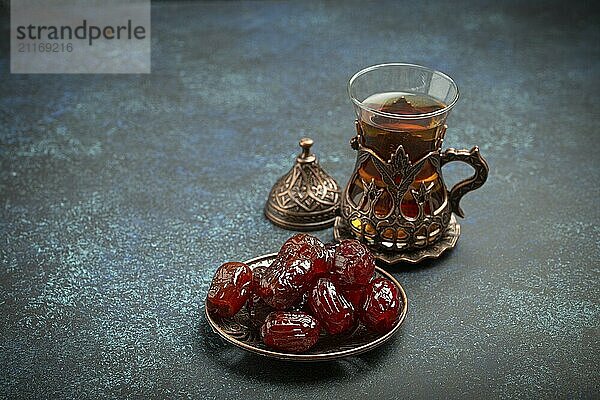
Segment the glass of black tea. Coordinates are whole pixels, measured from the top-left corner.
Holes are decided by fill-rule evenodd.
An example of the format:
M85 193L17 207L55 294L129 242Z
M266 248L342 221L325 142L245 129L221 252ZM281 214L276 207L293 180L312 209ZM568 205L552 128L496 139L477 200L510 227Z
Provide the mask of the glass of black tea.
M348 92L355 109L357 134L353 141L353 147L359 151L357 164L342 198L342 216L354 235L386 250L395 251L423 247L437 241L449 224L451 212L463 217L459 204L460 197L468 191L480 187L487 176L487 166L475 147L470 151L449 149L443 153L441 149L446 129L445 123L450 111L458 101L459 93L456 83L444 73L414 64L390 63L371 66L356 73L348 82ZM448 191L443 181L441 166L448 161L463 161L472 165L478 173Z

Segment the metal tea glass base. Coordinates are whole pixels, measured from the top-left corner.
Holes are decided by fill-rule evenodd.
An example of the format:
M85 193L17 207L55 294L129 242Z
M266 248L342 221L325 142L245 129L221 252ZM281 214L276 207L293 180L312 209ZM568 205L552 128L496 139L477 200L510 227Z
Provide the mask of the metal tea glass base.
M452 214L447 228L441 237L434 243L424 248L401 252L383 252L371 249L372 253L376 259L386 264L390 265L402 263L416 264L426 259L434 259L438 257L447 250L454 248L460 235L460 225L457 221L455 216ZM337 217L334 226L334 237L336 241L347 239L356 239L349 230L349 228L341 217Z

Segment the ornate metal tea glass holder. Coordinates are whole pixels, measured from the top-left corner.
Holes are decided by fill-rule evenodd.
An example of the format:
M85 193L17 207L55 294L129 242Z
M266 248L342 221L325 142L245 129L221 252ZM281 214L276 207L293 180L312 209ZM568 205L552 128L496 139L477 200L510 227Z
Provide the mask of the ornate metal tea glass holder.
M446 250L454 247L460 235L460 227L452 213L464 218L464 213L460 206L460 200L468 192L476 189L483 185L487 178L489 167L476 146L469 151L450 148L445 151L441 151L442 139L437 148L415 162L411 162L402 145L398 146L389 160L384 160L372 150L362 145L362 131L357 120L357 135L350 142L353 149L357 150L357 161L349 182L342 194L340 216L335 220L334 237L338 240L345 238L358 238L370 247L377 259L390 264L401 262L416 263L426 258L436 258ZM417 189L412 188L416 176L426 161L430 162L443 183L442 166L453 161L462 161L472 166L476 172L473 176L458 183L448 192L444 184L443 191L444 200L442 206L435 209L431 201L431 191L434 186L421 182ZM356 203L351 197L350 192L351 185L359 176L359 170L366 161L372 162L387 187L378 187L373 180L366 182L360 178L364 189L361 199ZM408 191L419 208L416 217L408 217L403 214L401 204ZM389 193L391 200L390 210L385 216L375 212L375 207L385 189ZM427 204L431 213L425 212ZM396 177L401 177L399 184Z

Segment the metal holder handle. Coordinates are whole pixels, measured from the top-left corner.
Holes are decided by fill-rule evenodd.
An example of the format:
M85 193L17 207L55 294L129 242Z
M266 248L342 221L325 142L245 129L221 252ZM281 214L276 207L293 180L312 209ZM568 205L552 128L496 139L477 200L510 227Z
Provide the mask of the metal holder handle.
M475 174L469 178L461 181L454 185L450 191L449 195L449 199L451 210L457 215L464 218L464 213L459 204L462 197L469 192L477 189L483 185L488 178L489 167L486 161L480 154L478 146L474 146L470 151L466 150L457 150L453 148L449 148L441 154L441 166L454 161L460 161L466 163L475 169Z

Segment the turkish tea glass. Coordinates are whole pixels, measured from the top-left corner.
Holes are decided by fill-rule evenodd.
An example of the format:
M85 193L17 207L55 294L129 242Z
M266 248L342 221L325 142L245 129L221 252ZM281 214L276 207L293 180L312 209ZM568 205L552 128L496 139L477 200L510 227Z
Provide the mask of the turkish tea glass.
M394 251L426 247L438 240L448 226L452 212L462 217L463 213L458 204L462 195L481 186L487 177L487 166L475 146L471 151L449 149L442 153L441 149L446 129L446 119L459 98L458 86L450 77L441 72L417 65L396 63L377 65L361 70L352 77L348 84L348 92L357 116L356 124L357 134L350 144L358 151L356 166L342 198L342 216L353 235L383 250ZM476 172L475 176L459 183L449 192L445 186L441 166L450 161L462 161L472 165Z

